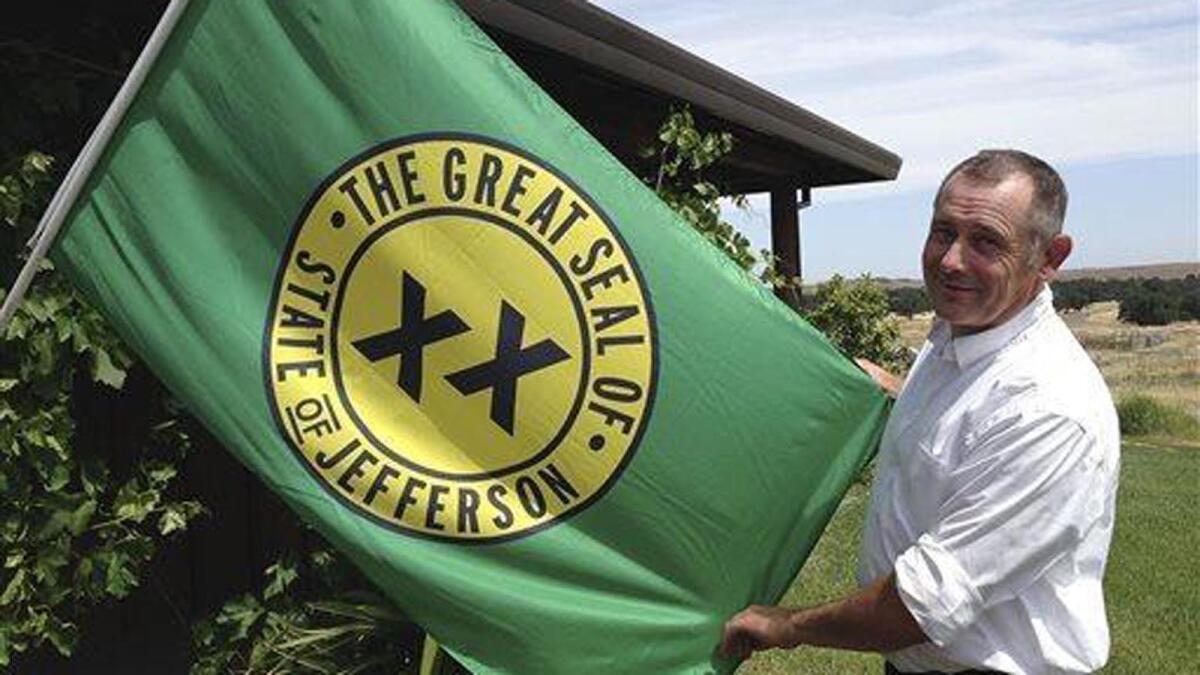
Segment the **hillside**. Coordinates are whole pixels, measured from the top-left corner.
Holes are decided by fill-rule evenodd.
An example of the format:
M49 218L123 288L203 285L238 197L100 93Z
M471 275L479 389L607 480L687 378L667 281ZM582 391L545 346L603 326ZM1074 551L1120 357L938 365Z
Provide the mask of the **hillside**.
M1061 270L1057 277L1061 280L1098 279L1110 279L1121 280L1135 278L1151 278L1174 279L1183 278L1189 274L1200 275L1200 262L1178 262L1159 264L1096 268L1078 268ZM887 289L924 286L920 279L897 279L881 277L874 279ZM805 292L809 291L811 287L806 285Z
M1200 274L1200 263L1191 262L1117 267L1066 269L1060 271L1059 278L1065 280L1088 279L1110 279L1121 280L1133 278L1153 278L1172 279L1183 278L1190 274Z

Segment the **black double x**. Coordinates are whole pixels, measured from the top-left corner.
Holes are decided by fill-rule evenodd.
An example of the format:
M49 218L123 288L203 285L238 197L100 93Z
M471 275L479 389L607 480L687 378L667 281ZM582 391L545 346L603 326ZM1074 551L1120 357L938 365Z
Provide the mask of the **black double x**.
M486 389L493 389L489 417L510 435L514 433L514 415L518 377L542 369L569 358L568 353L548 338L528 347L522 347L525 316L502 299L499 329L494 359L445 376L446 380L463 395L470 395Z
M416 402L420 402L423 366L423 354L425 346L471 330L454 311L446 310L430 318L425 318L425 287L408 273L403 272L401 297L401 323L398 328L354 341L352 345L367 359L374 362L399 354L401 358L397 378L397 385Z
M548 337L529 347L522 347L525 317L515 308L502 299L495 355L493 359L447 375L445 379L462 395L471 395L487 389L492 389L490 418L510 435L514 434L514 424L517 382L520 377L568 359L570 355ZM403 275L401 299L401 324L398 328L354 341L353 346L369 360L375 362L399 354L401 359L396 383L415 401L420 402L423 351L425 346L471 330L454 311L446 310L430 318L424 318L426 288L405 271Z

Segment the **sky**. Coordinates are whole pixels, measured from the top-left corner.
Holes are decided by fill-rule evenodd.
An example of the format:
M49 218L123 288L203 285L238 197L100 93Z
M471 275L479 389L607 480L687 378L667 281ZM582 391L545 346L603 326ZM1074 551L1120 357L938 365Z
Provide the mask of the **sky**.
M1067 269L1200 260L1198 201L1198 98L1197 5L1196 1L1060 0L863 1L852 3L817 0L591 0L596 4L903 157L903 165L897 181L813 190L813 205L801 213L804 280L818 282L834 274L919 278L918 255L929 219L931 198L943 173L960 160L985 147L1016 147L1043 157L1061 172L1071 193L1066 228L1077 243ZM726 208L726 216L760 248L769 247L769 206L764 196L755 196L748 213Z

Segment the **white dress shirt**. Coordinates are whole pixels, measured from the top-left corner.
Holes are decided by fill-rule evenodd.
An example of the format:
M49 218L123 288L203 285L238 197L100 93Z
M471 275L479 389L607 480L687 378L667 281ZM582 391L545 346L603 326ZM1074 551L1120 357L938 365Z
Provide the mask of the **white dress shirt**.
M1099 372L1054 310L1048 287L1019 313L1002 325L974 335L952 338L947 323L936 322L897 400L884 433L860 553L858 580L863 585L895 571L900 597L930 641L885 656L900 671L987 669L1013 673L1091 672L1106 663L1110 643L1101 583L1112 532L1119 463L1119 431L1112 400Z

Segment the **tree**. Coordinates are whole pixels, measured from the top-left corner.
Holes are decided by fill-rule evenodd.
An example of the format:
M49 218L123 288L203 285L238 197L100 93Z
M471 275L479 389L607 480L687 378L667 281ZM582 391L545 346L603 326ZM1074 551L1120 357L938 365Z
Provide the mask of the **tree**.
M1118 316L1120 320L1142 325L1165 325L1183 318L1181 299L1168 292L1162 284L1148 284L1133 288L1127 292L1119 303Z
M888 290L887 293L890 312L912 319L914 314L932 311L932 305L924 289L919 287L903 287Z
M901 344L898 324L890 312L887 294L878 283L866 275L850 282L836 275L827 282L819 286L813 309L807 313L808 320L825 334L846 354L853 357L862 357L894 370L903 370L908 366L906 355Z
M1200 320L1200 277L1194 274L1190 274L1178 282L1180 289L1178 294L1181 298L1180 306L1181 320Z

